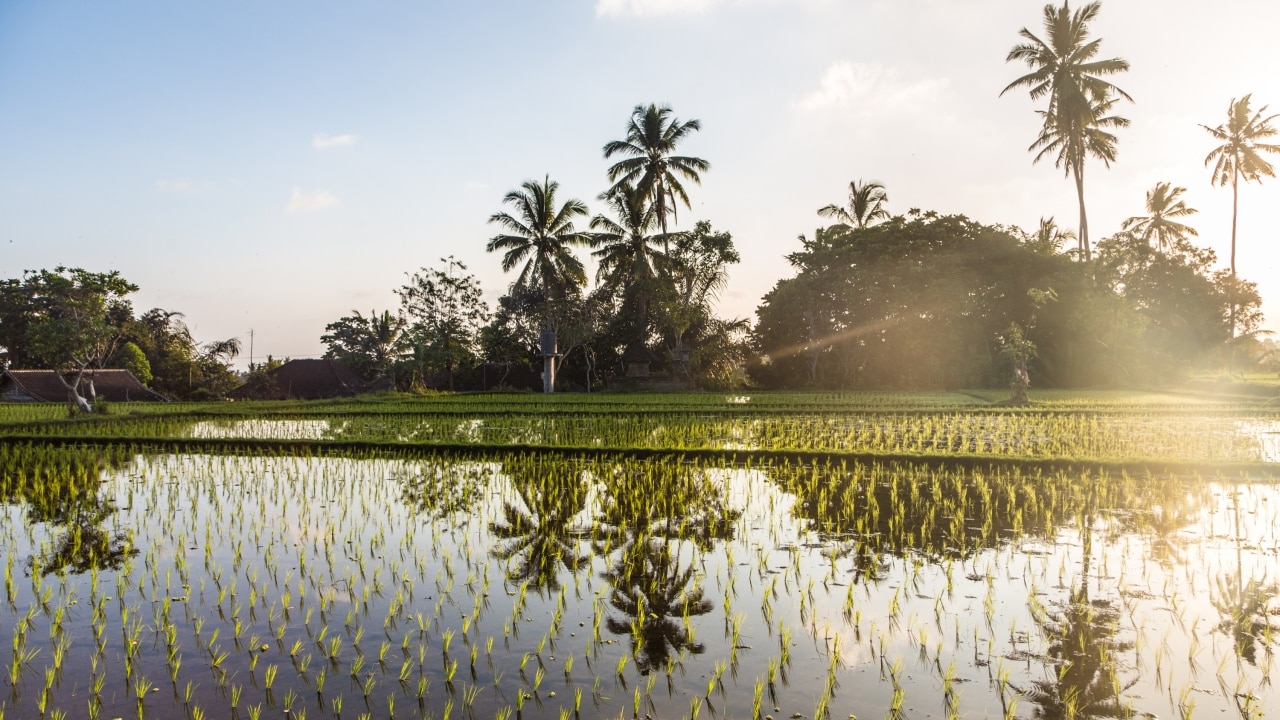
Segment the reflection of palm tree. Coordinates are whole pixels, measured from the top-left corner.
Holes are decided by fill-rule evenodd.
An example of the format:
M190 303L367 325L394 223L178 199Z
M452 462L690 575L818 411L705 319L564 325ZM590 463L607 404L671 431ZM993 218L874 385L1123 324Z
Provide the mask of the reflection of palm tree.
M1235 648L1239 656L1251 664L1256 665L1256 645L1260 640L1265 643L1267 638L1279 629L1270 620L1273 602L1280 594L1280 586L1265 583L1253 577L1246 583L1243 576L1243 538L1240 517L1239 492L1232 495L1232 505L1234 517L1237 569L1234 577L1220 577L1216 579L1216 590L1211 602L1223 617L1218 629L1232 634Z
M1034 716L1048 720L1079 718L1123 718L1132 716L1132 711L1120 699L1120 694L1134 684L1121 685L1115 663L1115 654L1129 646L1115 639L1119 614L1109 603L1089 602L1086 582L1072 594L1064 610L1056 615L1043 614L1037 620L1049 644L1047 655L1053 667L1053 679L1035 682L1021 693L1038 706Z
M502 519L491 523L490 530L501 542L492 552L495 557L509 563L508 580L519 583L528 582L530 587L539 592L551 592L560 588L559 573L561 566L573 574L589 564L590 556L578 552L578 540L584 533L574 527L574 520L585 508L587 489L576 466L563 462L525 467L521 461L505 465L524 509L510 502L504 503Z
M688 619L708 613L714 606L704 598L703 589L693 584L694 568L692 563L683 568L668 541L649 539L634 544L621 553L613 568L602 576L613 586L609 603L629 619L624 621L609 617L605 625L612 634L632 636L632 651L638 670L643 676L663 666L672 652L698 654L704 651L704 646L694 641Z

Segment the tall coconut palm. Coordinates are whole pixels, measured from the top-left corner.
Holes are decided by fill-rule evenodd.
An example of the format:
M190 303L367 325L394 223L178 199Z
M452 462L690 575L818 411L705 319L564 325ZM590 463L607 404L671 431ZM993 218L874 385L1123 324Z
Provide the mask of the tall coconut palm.
M672 109L666 105L651 104L647 106L638 105L634 108L624 140L608 142L603 149L605 159L618 155L623 158L608 169L608 177L614 184L606 194L612 194L624 184L634 185L654 206L661 227L665 251L668 244L667 214L677 220L677 200L690 207L689 198L682 181L687 180L700 185L700 173L710 170L709 162L695 157L674 155L677 145L692 133L701 129L700 121L695 119L682 122L672 116Z
M1060 8L1050 4L1043 7L1044 40L1023 27L1018 34L1028 42L1015 45L1006 56L1006 62L1021 61L1031 70L1005 87L1001 95L1015 88L1026 87L1033 101L1048 96L1048 109L1042 113L1045 127L1041 134L1066 135L1065 144L1081 149L1087 145L1085 137L1096 117L1095 108L1114 96L1132 101L1131 96L1104 78L1128 70L1129 63L1121 58L1097 59L1101 39L1089 39L1088 23L1095 19L1100 9L1100 2L1091 2L1072 12L1066 0ZM1080 212L1079 242L1087 260L1090 252L1083 186L1083 164L1086 152L1076 152L1062 158L1063 168L1075 178Z
M1178 197L1187 190L1182 187L1174 187L1168 182L1158 182L1146 195L1145 205L1148 215L1131 217L1125 220L1122 225L1123 230L1134 234L1150 245L1154 239L1156 245L1163 249L1170 248L1177 242L1199 234L1194 228L1176 221L1175 218L1183 218L1198 213L1196 209L1189 207Z
M1238 185L1240 180L1261 182L1262 177L1274 177L1274 167L1261 157L1261 153L1280 153L1280 145L1262 143L1258 140L1277 135L1277 130L1269 123L1280 115L1263 116L1268 106L1263 107L1255 113L1251 113L1249 105L1251 97L1251 93L1237 100L1233 99L1228 109L1228 122L1213 128L1200 125L1222 144L1212 150L1205 159L1206 166L1213 163L1214 167L1211 183L1221 186L1230 182L1233 190L1233 206L1231 260L1230 266L1232 276L1236 276L1236 245L1238 206Z
M614 218L601 214L591 219L590 228L595 231L590 242L596 249L592 254L598 261L597 281L617 291L648 280L657 275L657 266L663 256L657 245L662 238L649 234L660 226L656 205L649 203L641 189L623 183L600 197L610 205Z
M488 252L505 251L502 260L503 270L509 272L523 262L523 267L514 284L517 288L539 290L550 300L561 299L568 290L582 286L586 280L583 264L572 252L571 246L590 244L589 234L575 230L573 219L588 216L587 205L573 198L556 207L556 195L559 185L546 177L541 184L531 181L522 182L521 189L509 192L502 202L515 208L515 216L505 212L494 213L488 220L509 232L490 238L486 248Z
M514 208L516 216L502 211L491 216L488 222L497 224L509 233L498 235L490 239L486 247L489 252L503 251L502 268L508 272L525 263L514 285L515 290L532 289L539 293L548 304L544 319L545 335L555 339L551 307L566 299L570 291L582 287L586 281L585 270L581 261L572 253L571 245L589 245L591 236L574 228L574 218L588 216L587 206L579 200L569 199L557 208L555 195L559 185L544 175L544 182L525 181L519 190L510 191L502 201ZM554 392L556 359L552 348L544 357L543 392Z
M1121 117L1107 114L1118 100L1107 95L1090 104L1088 114L1074 113L1062 120L1049 111L1038 111L1044 121L1040 135L1027 150L1038 151L1032 162L1037 162L1046 157L1053 157L1055 166L1074 179L1077 191L1080 214L1078 244L1082 259L1091 259L1091 246L1088 236L1088 224L1084 198L1084 166L1089 156L1100 159L1107 168L1115 160L1117 137L1109 130L1128 126L1129 121Z
M849 194L847 205L843 207L833 204L823 207L817 211L820 216L833 218L840 224L850 227L863 228L890 217L889 213L883 206L889 199L883 185L875 181L867 182L856 180L849 183Z

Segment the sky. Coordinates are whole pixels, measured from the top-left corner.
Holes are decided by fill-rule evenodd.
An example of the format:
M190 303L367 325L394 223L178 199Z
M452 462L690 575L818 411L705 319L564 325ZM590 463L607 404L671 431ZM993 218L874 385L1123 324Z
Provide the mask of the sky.
M1004 62L1023 26L1040 35L1043 3L1026 0L554 0L452 3L366 0L238 2L0 0L0 278L59 265L118 271L140 287L133 306L181 311L198 341L241 337L244 363L253 357L319 357L325 325L347 314L392 308L407 274L455 255L478 277L491 304L513 279L483 246L499 230L486 222L509 191L545 175L560 183L560 198L577 198L603 212L596 196L608 186L603 144L622 137L633 106L668 103L677 118L703 124L680 148L712 163L679 215L679 228L704 219L733 235L742 258L719 302L725 316L752 317L763 293L792 272L784 257L821 223L816 208L845 201L850 180L875 180L886 186L894 214L916 208L1031 229L1045 215L1072 229L1078 218L1074 187L1051 162L1031 163L1040 106L1022 90L1000 93L1025 67ZM1125 57L1132 69L1114 80L1135 99L1116 108L1132 125L1119 133L1118 159L1109 169L1096 162L1086 169L1086 199L1094 242L1143 212L1144 194L1159 180L1187 188L1184 199L1200 212L1190 221L1225 268L1230 249L1231 190L1212 186L1204 158L1214 145L1204 126L1224 123L1231 100L1252 92L1254 105L1280 111L1280 60L1274 43L1280 5L1272 0L1106 0L1092 29L1104 57ZM1241 187L1237 263L1241 277L1258 283L1271 330L1280 329L1280 179Z

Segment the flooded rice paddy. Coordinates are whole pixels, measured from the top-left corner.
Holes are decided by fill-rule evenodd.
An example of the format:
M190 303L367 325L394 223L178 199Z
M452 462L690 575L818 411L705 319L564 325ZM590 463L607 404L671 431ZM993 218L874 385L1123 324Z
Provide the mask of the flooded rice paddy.
M6 578L0 612L0 718L631 718L1258 717L1280 705L1272 669L1280 618L1280 492L1262 476L1042 471L990 465L948 469L911 464L750 462L502 453L315 457L165 453L13 443L1 446L0 545ZM1274 427L1213 419L1168 448L1172 456L1212 450L1230 458L1275 461ZM308 437L369 430L367 418L334 418L285 427L268 421L209 422L192 431L203 436ZM547 433L572 432L574 445L592 436L580 419L568 427L452 419L452 434L510 432L523 443L546 442ZM934 441L951 448L959 437L1030 438L1039 430L984 420ZM769 443L768 418L741 418L722 440L757 447ZM1177 420L1150 428L1165 440L1184 430ZM1110 443L1105 424L1079 432ZM846 421L845 433L886 432ZM418 420L416 432L449 425ZM638 418L634 438L654 430ZM806 436L793 426L776 437Z

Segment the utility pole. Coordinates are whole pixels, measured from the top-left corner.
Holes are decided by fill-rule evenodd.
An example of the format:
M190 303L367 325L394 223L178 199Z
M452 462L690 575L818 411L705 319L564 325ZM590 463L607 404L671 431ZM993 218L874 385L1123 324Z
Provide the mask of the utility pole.
M252 372L254 369L254 331L251 327L248 332L250 337L250 359L249 370Z

